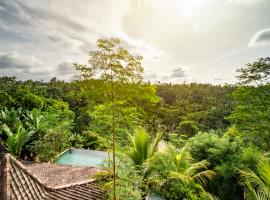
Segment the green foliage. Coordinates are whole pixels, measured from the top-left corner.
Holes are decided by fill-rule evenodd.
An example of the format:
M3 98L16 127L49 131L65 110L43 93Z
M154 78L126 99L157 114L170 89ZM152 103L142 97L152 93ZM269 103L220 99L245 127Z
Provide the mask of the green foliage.
M71 131L73 124L74 113L68 109L68 105L66 103L59 101L53 101L49 107L42 113L43 117L39 124L40 129L42 134L39 135L39 138L32 143L31 149L36 155L36 159L40 161L49 161L53 159L60 153L64 150L70 147L71 143L70 142L71 135Z
M22 125L22 123L20 119L22 114L22 109L20 108L16 110L13 108L9 110L8 108L4 108L3 110L0 110L0 124L4 125L4 124L8 126L11 130L13 132L15 132L20 125Z
M180 148L184 147L187 141L187 139L186 135L181 135L178 133L173 133L175 132L169 134L169 142L174 146L178 148Z
M20 157L21 152L22 148L30 138L32 133L25 130L22 125L19 125L16 131L17 132L12 132L8 126L4 124L2 128L6 135L8 136L6 141L4 143L9 153L10 153L17 157Z
M247 148L243 148L241 144L241 139L237 135L237 133L235 137L235 129L231 129L222 137L215 134L205 133L200 133L194 137L190 139L189 144L190 151L195 160L198 161L204 159L208 160L211 164L210 168L214 169L217 174L211 183L210 186L215 193L225 200L233 199L237 200L242 198L243 191L241 186L239 183L240 178L238 172L239 169L243 169L250 168L255 165L258 160L263 154L255 148L251 147Z
M178 132L187 136L187 137L191 137L195 135L199 130L199 129L193 121L185 120L183 121L179 124L179 125L177 129Z
M232 106L233 102L232 98L228 95L233 91L234 87L226 85L222 86L217 86L206 84L200 84L192 83L190 84L159 84L157 87L157 92L161 98L161 102L157 109L155 113L160 119L161 123L166 127L166 131L171 132L176 132L176 129L179 124L179 121L189 120L195 122L199 129L203 131L218 130L218 129L223 130L229 125L229 121L223 118L231 113Z
M143 179L140 175L140 171L137 170L133 163L129 158L124 155L119 155L118 153L117 159L118 157L117 172L117 182L116 180L117 186L117 196L119 199L136 200L141 200L142 198L142 192L141 187Z
M153 143L151 143L150 136L141 128L135 130L134 136L130 136L129 141L130 139L131 145L131 146L126 154L132 159L135 164L135 165L140 166L146 161L152 157L153 157L156 152L157 152L159 143L162 138L162 134L161 133L157 134L157 135Z
M233 111L231 115L227 117L235 126L239 131L244 139L245 143L259 146L265 150L269 150L270 146L270 143L268 139L270 135L270 128L269 124L270 116L270 110L269 106L270 102L270 84L266 84L261 86L255 87L248 86L240 87L235 90L233 94L232 94L235 100L235 106Z
M211 184L214 190L216 190L222 199L240 199L239 196L242 192L241 188L238 184L238 179L237 170L240 164L239 161L239 156L241 153L240 143L237 139L233 140L213 134L205 133L200 133L190 140L190 151L195 160L199 161L205 159L211 163L211 167L217 174Z
M29 93L25 95L24 95L21 100L20 103L21 106L27 109L32 110L33 108L42 109L44 105L43 99L40 97L34 94L30 93Z
M100 135L95 133L91 131L85 131L81 134L76 134L72 135L71 140L72 147L78 148L89 149L105 150L108 149L107 143L106 139L101 137Z
M37 132L39 130L39 126L41 119L42 121L43 116L41 114L40 110L39 110L35 108L31 111L26 110L26 113L25 118L26 116L25 122L29 128Z
M45 111L42 112L43 118L43 120L41 121L39 126L41 130L53 130L57 132L66 133L70 133L71 130L73 126L74 112L70 111L67 103L61 101L57 101L55 100L51 102L50 101L51 105L47 107Z
M0 109L5 107L9 107L10 108L15 106L15 102L13 98L8 94L5 92L1 92L0 90Z
M238 69L237 72L241 73L237 77L240 81L241 84L249 84L251 83L262 84L266 82L268 82L270 74L270 57L265 57L267 58L260 58L256 61L255 62L246 64L245 67Z
M116 141L121 145L127 145L128 141L128 133L133 132L141 123L141 114L136 107L129 107L119 103L116 108L115 127L116 137ZM90 120L89 126L89 130L90 130L98 134L103 137L107 138L109 142L112 135L111 131L112 129L112 105L108 103L107 104L103 104L101 105L95 106L94 110L89 112Z
M204 188L208 181L212 179L215 173L207 168L209 164L207 161L193 162L191 157L186 148L178 149L170 145L166 145L166 148L164 149L152 159L150 161L148 169L148 180L149 188L157 192L162 195L166 199L207 199L203 197L209 196L208 195Z
M126 155L118 151L117 156L117 179L116 183L117 185L116 189L118 199L137 200L142 200L143 192L141 187L143 184L143 178L140 173L141 173L139 169L135 166L133 161ZM97 181L97 183L107 191L109 192L109 198L107 199L113 199L113 193L111 192L113 189L113 184L111 180L111 176L112 176L111 172L100 172L102 173L98 173L95 177ZM109 168L108 164L106 167Z
M270 101L270 85L268 81L270 73L270 58L269 57L265 58L261 58L253 63L249 63L244 67L237 71L241 74L237 77L242 85L235 90L232 95L235 101L234 109L231 115L227 117L236 127L240 132L246 145L250 145L250 144L258 146L263 150L268 151L270 147L269 138L270 131L269 127L270 113L269 105ZM247 84L255 85L257 86L247 86Z
M133 55L121 47L119 39L100 39L97 43L97 50L90 52L89 66L74 64L75 68L79 70L78 79L71 82L65 82L52 78L49 82L37 81L17 81L15 77L0 77L0 140L11 153L18 157L43 161L52 161L62 151L70 147L106 150L111 149L113 131L117 144L117 149L125 154L119 153L117 172L117 193L120 199L142 199L151 192L160 193L165 199L212 199L207 190L225 200L242 200L245 194L245 199L265 199L265 191L269 192L267 184L267 176L269 169L260 166L261 160L265 159L262 154L269 152L270 146L269 133L270 109L269 58L262 58L238 70L240 85L216 85L191 83L187 84L154 84L142 82L142 57ZM178 148L169 145L165 148L164 142L159 143L161 137L158 132L164 132L163 139L172 144ZM112 174L108 173L106 181L111 181ZM248 177L256 177L257 183ZM146 131L136 129L143 126ZM213 178L213 172L207 170L214 170L216 174ZM129 138L128 134L137 132ZM128 143L130 138L131 146L127 147ZM242 176L238 175L240 169Z
M94 75L99 74L101 79L108 81L112 80L124 82L137 82L142 80L143 69L141 65L142 56L134 56L129 53L125 48L119 47L120 43L120 39L112 38L110 39L98 39L97 44L98 50L91 51L90 54L89 64L91 65L90 67L83 65L74 64L75 69L81 73L78 78L87 79L91 79Z
M250 200L255 200L270 199L270 165L269 160L263 159L264 160L259 160L255 170L249 170L251 169L245 170L241 170L240 172L241 178L241 182L244 187L245 192L244 195L245 199Z
M55 130L51 129L47 131L45 135L38 140L36 140L32 143L33 145L31 149L36 155L36 160L39 161L44 162L53 161L53 159L57 157L58 154L70 147L70 140L71 134L67 132L59 132Z

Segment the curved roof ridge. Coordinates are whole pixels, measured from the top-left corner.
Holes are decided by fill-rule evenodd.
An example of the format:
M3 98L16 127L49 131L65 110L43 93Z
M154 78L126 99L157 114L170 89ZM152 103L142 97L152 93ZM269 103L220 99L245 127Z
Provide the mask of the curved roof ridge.
M7 153L4 157L5 160L6 157L10 157L8 158L17 165L22 170L33 179L39 183L37 184L39 184L46 188L51 189L51 187L46 185L44 182L30 172L29 172L25 166L18 160L11 155L12 154Z
M64 185L52 187L54 189L65 189L70 187L77 186L85 184L92 183L96 181L96 179L89 179L89 180L78 182Z
M104 191L98 188L94 185L95 179L92 179L64 185L60 186L49 186L42 181L37 177L30 172L28 170L24 165L10 154L5 154L2 159L0 165L1 166L0 173L1 177L0 182L0 199L6 200L15 199L23 199L27 200L33 199L37 199L41 200L46 199L54 199L55 196L60 200L66 200L67 195L70 199L74 199L74 197L80 197L80 199L92 199L97 200L104 199ZM73 191L77 191L74 194Z

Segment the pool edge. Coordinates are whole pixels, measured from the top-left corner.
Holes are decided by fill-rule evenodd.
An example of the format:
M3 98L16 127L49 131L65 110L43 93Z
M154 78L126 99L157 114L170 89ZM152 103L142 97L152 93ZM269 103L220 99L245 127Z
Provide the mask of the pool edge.
M53 163L55 163L59 158L59 157L65 153L70 150L73 150L75 148L69 148L65 150L64 151L57 155L57 157L53 159Z

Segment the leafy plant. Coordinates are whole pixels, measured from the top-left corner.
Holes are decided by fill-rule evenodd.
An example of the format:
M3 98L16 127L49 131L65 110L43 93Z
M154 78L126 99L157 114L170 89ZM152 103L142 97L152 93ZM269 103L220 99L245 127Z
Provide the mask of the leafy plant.
M208 169L209 164L207 161L193 162L191 157L187 150L187 148L177 149L173 146L168 144L164 150L160 153L155 156L149 161L148 168L148 182L150 189L158 192L167 199L179 199L186 198L188 199L196 196L196 194L198 198L207 194L204 188L208 182L214 177L215 173L214 171ZM177 187L170 187L176 183ZM183 189L186 188L187 190Z
M30 138L32 133L33 132L28 132L24 129L22 125L19 125L16 132L12 132L10 128L6 125L4 124L2 127L4 131L7 135L8 137L6 141L5 140L5 145L8 151L12 154L17 157L20 157L20 155L22 148Z
M133 161L135 164L136 165L140 166L146 161L152 157L153 157L156 152L157 152L159 143L161 141L162 137L162 133L158 133L153 143L151 143L150 136L146 133L144 129L140 128L139 128L135 130L135 132L134 136L130 136L129 139L130 137L131 146L128 151L127 154Z
M34 131L38 131L40 129L39 124L40 126L40 122L43 117L43 114L42 116L40 111L41 110L39 110L35 108L31 111L28 111L27 109L26 114L26 122L27 126L34 130Z
M244 191L245 191L244 195L245 199L250 200L265 200L270 199L270 164L268 160L262 160L258 162L258 163L255 171L248 169L250 170L240 170L241 180L241 182L244 187Z

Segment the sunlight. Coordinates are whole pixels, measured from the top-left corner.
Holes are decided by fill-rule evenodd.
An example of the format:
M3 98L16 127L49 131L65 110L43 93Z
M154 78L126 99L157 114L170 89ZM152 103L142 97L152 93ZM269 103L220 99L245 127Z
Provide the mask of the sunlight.
M200 200L255 200L270 199L270 174L269 170L270 130L270 0L77 0L47 1L27 0L0 0L0 185L0 200L18 199L29 200L35 199L122 200L181 200L185 199Z

